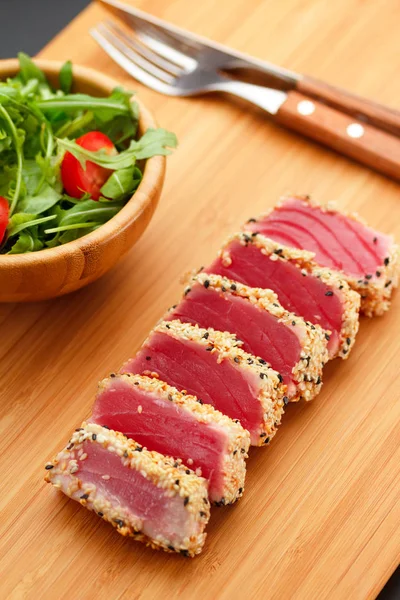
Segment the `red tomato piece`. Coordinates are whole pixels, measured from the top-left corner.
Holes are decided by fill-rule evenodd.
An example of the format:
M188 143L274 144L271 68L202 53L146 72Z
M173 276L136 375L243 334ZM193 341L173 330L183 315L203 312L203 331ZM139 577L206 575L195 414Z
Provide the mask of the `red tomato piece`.
M9 220L9 204L6 198L0 196L0 243L3 241L5 233Z
M61 165L61 177L64 188L67 194L75 198L80 198L86 193L90 194L91 199L98 200L101 194L100 190L112 173L112 170L100 166L90 161L86 161L86 168L84 169L76 158L71 153L66 152ZM90 151L97 151L104 148L108 154L115 154L116 150L114 145L108 136L98 131L93 131L85 134L76 140L77 144Z

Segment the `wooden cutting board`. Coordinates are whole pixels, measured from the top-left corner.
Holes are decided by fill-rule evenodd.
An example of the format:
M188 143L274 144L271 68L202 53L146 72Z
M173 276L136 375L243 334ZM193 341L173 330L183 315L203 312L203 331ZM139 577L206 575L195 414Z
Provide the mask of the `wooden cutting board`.
M311 193L319 201L337 200L341 207L358 211L376 227L400 237L400 186L375 173L270 124L262 112L218 96L188 100L163 97L130 80L92 41L87 31L105 15L98 6L90 6L40 54L45 58L68 59L103 70L140 94L163 126L177 132L181 147L169 160L165 190L156 216L142 239L113 272L79 293L41 304L0 306L1 337L0 506L0 597L47 599L187 598L216 599L257 598L282 600L363 599L375 597L398 563L400 546L400 393L399 366L400 296L395 298L391 312L376 320L363 319L356 346L347 362L337 360L327 366L322 394L313 403L289 406L280 431L269 448L252 450L245 494L236 506L213 509L205 552L194 560L154 552L117 535L107 524L43 483L43 465L67 440L70 432L89 413L98 381L135 352L153 324L181 294L180 275L211 260L225 236L247 218L269 207L285 192ZM395 106L400 96L398 29L400 10L397 0L286 0L280 3L273 0L174 0L142 0L135 4L154 14L243 51L317 77Z

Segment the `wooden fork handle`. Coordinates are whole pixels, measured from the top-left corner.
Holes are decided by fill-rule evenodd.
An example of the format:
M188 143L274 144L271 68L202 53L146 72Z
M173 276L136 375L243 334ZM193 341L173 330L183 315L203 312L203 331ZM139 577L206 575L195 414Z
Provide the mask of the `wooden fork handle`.
M332 107L368 122L371 125L395 134L400 135L400 111L388 107L374 102L337 87L328 84L308 76L303 76L298 82L296 87L297 91L327 104Z
M400 181L400 139L392 135L311 98L296 91L289 91L287 99L279 110L275 118L278 123L312 139L356 160L382 173Z

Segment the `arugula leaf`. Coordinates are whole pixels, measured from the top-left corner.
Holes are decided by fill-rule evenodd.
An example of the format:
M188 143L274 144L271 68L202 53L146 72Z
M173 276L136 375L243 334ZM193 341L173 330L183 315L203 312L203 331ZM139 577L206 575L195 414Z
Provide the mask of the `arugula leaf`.
M22 213L33 214L38 215L45 212L58 203L62 196L61 194L48 184L44 183L40 188L40 192L36 195L27 196L18 202L17 208Z
M22 80L26 85L30 79L35 79L40 82L45 83L47 82L46 78L44 74L40 68L35 64L27 54L20 52L18 56L20 67L20 76Z
M121 88L116 88L109 97L103 98L94 97L84 94L70 94L62 96L52 97L48 99L39 101L36 104L39 109L46 113L56 110L57 111L61 110L67 113L74 112L80 110L90 110L101 123L108 121L119 115L131 116L131 108L129 100L131 94L126 92Z
M5 106L0 105L0 115L6 122L9 128L14 142L17 161L17 165L16 182L12 200L10 206L10 216L15 209L19 197L21 185L22 177L23 156L22 149L23 141L20 130L17 129L8 112L4 107Z
M72 86L73 79L72 62L69 60L62 65L59 75L59 82L61 90L66 94L69 94Z
M44 223L56 219L55 215L52 215L40 218L35 218L37 215L21 213L15 213L10 219L7 227L7 231L8 237L11 237L30 227Z
M138 186L142 178L142 174L139 168L135 166L125 168L115 171L106 182L101 189L101 193L106 199L119 200L127 195L132 193Z
M18 254L36 251L42 249L44 245L42 241L28 232L24 232L20 233L16 241L8 252L8 254Z
M108 169L115 170L124 169L135 164L136 160L149 158L155 155L167 155L171 153L168 147L175 148L177 144L177 139L175 134L169 132L164 129L148 129L139 141L132 140L127 150L121 152L115 155L108 154L104 149L94 152L81 147L71 140L57 138L58 147L71 153L80 161L81 165L85 168L86 159L98 165Z

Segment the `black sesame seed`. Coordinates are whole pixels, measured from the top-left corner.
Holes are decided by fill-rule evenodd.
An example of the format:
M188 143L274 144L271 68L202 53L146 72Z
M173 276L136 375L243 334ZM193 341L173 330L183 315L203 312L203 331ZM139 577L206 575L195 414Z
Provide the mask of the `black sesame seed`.
M77 432L81 431L84 429L82 428L78 428L74 430Z
M261 438L266 437L267 434L264 432L260 434L260 436Z
M234 360L236 363L240 363L240 358L236 356L235 358L234 356Z
M206 513L204 511L200 511L199 514L201 518L202 518L206 517Z
M390 286L392 282L391 280L390 280L386 282L384 287L386 288Z
M243 489L241 486L238 490L238 492L240 495L243 491Z
M191 472L188 468L187 470L186 468L185 473L189 475Z
M259 375L262 380L264 377L264 373L260 373Z
M190 286L189 288L186 288L184 292L185 297L191 290Z
M279 372L277 375L280 382L281 383L283 382L283 378Z
M377 237L374 237L373 239L373 243L376 244L377 242Z
M243 455L246 451L244 448L241 448L241 452Z
M135 451L140 452L144 451L143 450L143 448L141 447L137 447L136 446Z
M387 266L388 266L388 265L390 261L389 257L386 257L384 260L384 265Z
M208 498L204 497L203 500L203 501L207 506L209 503Z
M318 386L321 382L321 378L319 375L316 381L316 383Z
M176 469L179 465L179 463L178 462L174 462L174 465L173 465Z
M236 455L237 454L237 450L236 449L233 453L233 455Z
M312 330L315 330L315 326L311 324L310 327Z
M330 341L330 335L327 333L325 333L325 339L328 341Z
M189 497L185 497L184 502L184 506L188 506L187 505L189 502Z
M70 443L67 447L67 450L71 450L74 446L74 443Z
M247 360L248 364L253 364L254 361L252 360L254 359L248 358Z
M176 481L175 479L175 485L178 485L179 487L180 481L178 478Z
M165 325L167 329L170 329L170 325L167 324Z
M99 517L103 517L104 515L104 513L100 511L100 512L97 513Z
M329 290L325 293L325 296L333 296L333 291Z
M268 437L264 440L264 444L268 444L270 442L270 438Z
M209 332L205 332L203 336L201 336L205 339L208 339L209 337Z
M86 493L82 495L81 494L80 499L85 500L89 498L89 495Z
M168 545L168 549L172 551L175 551L175 549L172 545Z
M173 401L173 396L170 394L169 393L167 397L169 401Z
M140 383L136 381L135 380L134 385L138 386L139 384Z
M259 363L264 365L267 364L265 360L261 358L258 359Z
M128 458L128 452L126 449L123 454L124 458Z
M148 361L151 360L151 356L146 356L146 360Z
M109 429L111 428L106 425L102 425L102 427L108 430L111 430Z
M180 550L180 553L186 557L189 557L190 555L188 550Z
M344 354L345 354L349 351L347 349L343 349L342 352Z
M208 346L206 349L206 351L211 352L213 350L213 346Z
M232 283L230 287L231 290L236 291L237 289L237 288L236 284Z
M376 271L376 273L375 273L377 277L380 277L381 276L381 272L380 271Z
M372 274L366 274L365 277L365 279L370 280L372 278Z
M209 280L205 280L203 285L205 285L203 286L207 289L208 288L210 284Z
M111 373L110 376L111 378L115 378L116 376L116 374L115 373Z
M343 289L343 285L340 285L339 288L339 290L342 290Z
M352 338L348 337L346 339L347 344L350 345L351 341L351 339Z
M197 401L199 403L202 405L204 404L202 399L200 398L198 398Z
M284 405L287 405L289 402L289 398L286 396L284 396L283 399Z
M256 222L256 219L255 218L252 218L248 219L247 223Z
M294 321L292 321L292 326L295 326L296 324L296 322Z
M52 470L50 469L54 468L54 465L53 464L49 464L45 466L46 471L47 470Z
M119 526L117 527L121 528L125 525L123 520L119 519L114 519L114 522Z
M92 440L95 441L96 441L97 437L97 434L93 433L92 436Z
M221 290L222 292L226 292L226 288L223 286L222 285Z

